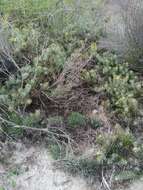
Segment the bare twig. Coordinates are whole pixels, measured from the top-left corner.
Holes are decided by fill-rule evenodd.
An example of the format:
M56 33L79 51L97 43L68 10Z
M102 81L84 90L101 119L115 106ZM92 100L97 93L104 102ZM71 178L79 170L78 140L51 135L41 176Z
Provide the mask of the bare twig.
M104 186L107 190L111 190L111 189L105 178L103 174L103 169L102 172L102 182Z

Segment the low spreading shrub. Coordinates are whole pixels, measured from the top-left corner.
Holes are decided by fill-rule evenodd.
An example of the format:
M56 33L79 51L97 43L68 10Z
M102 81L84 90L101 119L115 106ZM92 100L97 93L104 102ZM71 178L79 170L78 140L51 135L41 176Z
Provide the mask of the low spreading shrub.
M54 160L55 159L56 160L64 158L65 154L65 150L64 149L61 145L57 144L50 144L49 146L49 150Z
M98 48L98 40L102 34L102 28L101 1L92 0L89 2L85 0L81 1L70 0L52 1L41 0L37 2L20 0L11 1L5 0L0 0L0 8L2 12L1 24L3 32L6 34L10 50L9 54L17 67L16 71L9 75L0 85L0 132L15 137L23 135L27 129L31 131L35 129L44 133L49 133L47 138L53 141L48 148L55 159L63 159L67 151L63 144L66 146L68 144L71 149L72 143L76 146L72 138L73 132L79 132L83 127L85 134L84 138L78 139L78 141L85 139L87 142L91 142L97 149L94 159L72 159L67 161L66 166L69 171L81 173L85 176L96 175L101 176L101 169L113 166L127 167L128 175L128 180L133 175L129 172L132 164L138 163L138 168L140 172L143 159L141 143L137 143L133 134L124 130L119 130L121 127L118 126L118 133L113 125L120 120L120 124L124 124L127 118L133 120L138 113L139 109L139 102L138 97L141 96L141 83L135 72L130 69L130 62L138 60L142 56L139 50L142 51L138 42L142 38L137 36L137 45L134 40L136 35L133 31L137 28L140 34L141 23L135 27L133 22L126 19L127 25L124 30L127 30L131 22L131 29L133 36L130 38L128 30L125 42L128 46L123 49L125 56L129 63L120 60L115 54L107 52ZM0 37L0 54L5 50ZM95 117L90 118L90 113L95 109ZM104 106L103 110L97 109ZM122 177L125 174L121 173ZM94 131L96 134L94 138Z
M105 165L110 165L115 164L120 166L124 166L127 168L125 169L130 169L130 166L133 166L134 170L136 170L141 171L142 167L140 164L141 161L143 157L141 156L142 146L137 140L130 130L124 130L121 126L117 124L114 128L115 130L111 136L111 134L103 133L98 135L96 139L96 144L100 145L98 146L100 154L96 156L97 160L99 160L98 156L99 157L100 155L100 162L104 162Z
M4 133L5 133L13 137L17 137L18 138L23 137L24 131L23 127L27 127L38 128L45 127L42 123L42 117L40 111L41 110L35 110L35 112L34 113L26 114L25 112L25 116L22 112L20 113L19 113L13 110L9 110L1 113L1 127Z
M96 70L94 69L90 69L89 71L85 69L81 72L81 78L83 81L84 82L88 84L93 85L96 83L97 75Z
M106 53L102 56L97 56L99 63L99 71L104 79L105 81L103 85L104 85L104 90L108 93L111 107L116 111L122 115L129 117L131 115L136 113L138 109L138 103L136 97L140 94L141 90L141 84L138 80L136 76L133 72L134 71L130 71L127 63L120 64L117 59L116 55Z
M87 178L93 176L91 177L100 176L101 174L101 167L102 167L96 160L84 159L81 158L77 159L73 159L65 161L63 165L64 165L64 169L70 173L74 174L75 175L80 174L82 176Z
M81 127L86 125L86 117L80 113L76 112L73 112L68 116L67 121L68 126L72 128Z
M96 118L90 118L89 121L90 126L94 129L98 129L98 128L102 127L102 125L101 121L100 121Z

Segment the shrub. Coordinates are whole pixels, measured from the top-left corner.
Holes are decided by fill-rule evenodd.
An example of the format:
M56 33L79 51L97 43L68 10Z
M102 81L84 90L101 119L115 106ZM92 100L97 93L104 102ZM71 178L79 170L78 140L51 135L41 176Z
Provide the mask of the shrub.
M115 138L113 142L109 145L109 149L107 149L107 158L116 154L118 157L122 158L126 158L130 156L132 154L134 145L134 139L132 135L132 134L125 132L119 132L121 133L117 134L117 136L115 136Z
M45 11L53 5L55 5L56 1L57 0L53 0L52 3L50 0L44 1L46 0L40 0L33 2L33 0L27 0L29 1L21 0L11 0L10 2L7 0L1 0L0 5L1 5L1 9L2 13L4 13L12 15L14 17L19 17L21 18L21 22L24 21L24 22L29 19L36 16L36 18L39 14L41 12ZM20 22L19 20L18 22Z
M95 118L91 118L89 121L90 126L94 129L96 129L102 127L102 123L97 119Z
M94 11L98 13L99 2L98 3L91 2L91 4L84 2L82 2L83 7L79 6L75 1L68 2L64 1L59 1L59 3L41 0L33 4L33 1L26 2L22 0L18 1L12 1L10 2L2 0L1 5L1 9L3 12L2 22L4 33L8 32L8 38L9 42L12 47L12 52L14 56L16 62L20 67L15 77L11 75L6 85L1 87L1 91L2 99L5 99L11 107L17 108L19 106L26 106L32 104L32 95L36 88L37 91L47 91L49 84L53 84L61 72L64 66L64 64L67 58L75 49L82 46L81 39L85 40L85 35L90 32L94 34L93 29L94 23L96 26L98 22L94 16ZM88 6L90 10L85 11L84 7ZM86 13L87 14L91 14L91 17L87 17ZM45 14L45 11L49 11L49 14ZM41 20L40 15L44 15ZM85 22L80 22L82 18ZM94 5L95 10L92 11ZM65 9L72 9L68 11ZM80 14L76 11L79 10ZM83 16L87 20L83 19Z
M114 78L109 80L109 81L105 86L106 91L111 95L111 105L112 105L114 109L115 106L115 108L118 113L120 113L125 116L130 116L132 114L136 113L138 110L138 103L135 97L134 90L134 88L136 84L133 84L133 88L131 90L130 86L131 87L130 83L128 83L127 78L120 78L120 76L116 75L118 76L114 76Z
M129 64L125 63L120 64L118 61L116 56L112 54L105 53L102 57L98 55L97 56L99 63L98 62L99 71L104 79L104 89L109 95L111 106L115 111L125 116L130 117L131 115L136 113L138 109L138 103L137 98L141 91L141 84L142 83L138 82L137 78L133 72L129 70L128 65Z
M80 6L75 0L67 1L48 1L42 0L34 2L31 0L27 1L21 0L13 0L9 2L8 0L0 0L0 10L2 14L1 20L2 32L6 37L12 58L15 64L17 64L17 72L12 75L10 74L7 80L2 84L0 84L0 100L1 108L7 113L8 117L2 114L3 119L13 122L9 123L5 122L7 132L11 133L16 130L17 135L19 130L9 127L14 124L21 125L25 125L31 127L39 127L40 119L35 119L33 115L37 108L37 107L41 106L41 101L44 109L48 109L46 104L45 97L49 97L54 90L50 87L56 82L64 67L67 59L69 60L72 53L82 47L87 38L96 38L99 34L101 30L99 23L101 19L99 12L101 7L100 0L98 2L92 1L89 3L82 1ZM75 120L73 126L78 125L85 125L85 119L79 114ZM5 52L4 44L2 44L0 39L0 51ZM57 124L57 119L50 119L50 122ZM92 49L96 49L95 45Z
M92 69L89 70L89 71L85 69L83 69L83 71L81 73L81 78L83 81L84 82L88 84L93 85L97 82L96 79L97 79L97 75L96 70Z
M100 176L101 166L96 160L85 159L79 158L80 159L76 159L72 158L74 159L70 159L64 162L64 169L69 172L75 175L78 174L79 174L85 177L91 177Z
M24 26L21 28L18 27L14 25L11 26L11 30L10 31L11 33L9 35L9 39L8 39L10 44L12 44L14 53L17 54L21 52L22 50L26 50L26 49L30 51L31 55L31 56L36 52L37 44L39 36L40 35L38 30L31 25L33 24L29 24L29 25ZM9 24L8 22L7 24Z
M19 138L23 136L24 132L23 126L31 128L30 127L40 128L41 126L45 127L42 124L42 119L41 115L40 110L36 110L34 111L36 112L23 115L22 113L19 113L12 109L13 110L5 110L3 114L1 111L1 119L0 117L1 126L2 130L7 134L14 137L18 137Z
M23 106L23 105L27 106L31 104L32 102L32 97L36 88L38 92L43 91L47 91L49 86L49 82L53 82L57 78L58 74L61 71L64 64L65 58L64 52L62 52L62 51L58 45L57 46L53 44L51 46L44 51L44 49L42 53L37 59L37 57L33 60L33 64L29 65L27 64L20 68L20 74L19 72L14 76L10 76L8 81L4 84L6 85L1 85L1 97L0 99L1 103L7 103L8 106L13 108L15 109L19 106Z
M75 128L81 126L85 126L86 124L86 120L85 116L80 113L76 112L72 112L68 117L67 120L68 126L71 126L69 127Z
M97 137L97 142L102 150L100 151L104 153L104 162L107 164L112 164L114 163L123 165L127 165L129 160L133 155L133 154L135 139L131 132L130 131L126 131L122 129L120 125L116 125L115 128L116 129L112 135L111 136L107 134L104 133Z
M114 179L117 183L118 182L128 181L131 180L129 181L137 179L141 176L140 175L138 172L129 170L125 170L125 171L120 172L117 174L115 174Z
M55 144L50 144L49 146L49 150L54 160L55 159L56 160L61 159L65 157L65 151L64 146L59 145L61 144L57 144L53 143Z

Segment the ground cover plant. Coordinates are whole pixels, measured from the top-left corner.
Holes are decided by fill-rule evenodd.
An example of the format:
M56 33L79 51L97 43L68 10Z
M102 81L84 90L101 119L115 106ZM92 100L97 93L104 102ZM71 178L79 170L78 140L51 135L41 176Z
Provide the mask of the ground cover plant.
M134 69L140 61L140 53L142 56L142 44L138 43L141 37L143 29L139 18L134 28L130 15L125 15L125 28L124 32L125 44L121 53L120 48L116 50L113 45L111 48L105 46L101 48L101 39L108 40L108 34L104 31L104 26L108 19L102 12L103 8L107 5L105 1L80 1L68 0L50 1L42 0L38 1L28 0L10 0L1 0L0 5L0 74L0 141L22 138L21 139L32 137L39 138L44 137L48 138L48 146L51 153L56 160L61 159L65 160L63 164L65 169L73 173L81 173L85 176L97 176L102 180L104 170L107 180L112 172L113 177L112 182L131 180L142 175L143 166L142 125L142 74L138 69ZM85 153L84 144L88 147L94 147L94 151L86 157ZM142 6L137 7L140 11L136 12L135 19L141 16ZM128 12L133 11L134 1L132 1ZM135 44L138 48L131 48ZM5 63L10 64L8 68ZM135 34L135 27L138 29Z

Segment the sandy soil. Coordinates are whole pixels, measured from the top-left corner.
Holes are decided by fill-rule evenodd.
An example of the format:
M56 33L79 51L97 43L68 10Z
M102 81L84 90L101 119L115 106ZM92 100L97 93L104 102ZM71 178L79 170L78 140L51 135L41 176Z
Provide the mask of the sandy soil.
M0 165L0 190L104 190L99 185L99 184L89 185L86 180L78 176L72 176L64 172L59 170L54 167L55 161L51 158L50 154L45 146L36 146L30 145L32 146L26 146L21 143L16 143L12 149L8 148L4 149L10 153L8 154L6 152L4 163ZM143 180L141 180L131 185L131 186L128 190L143 190ZM5 189L1 189L2 186ZM114 188L110 190L115 190Z
M54 168L54 162L55 162L51 157L47 149L41 146L35 146L27 147L20 143L16 145L16 149L14 150L12 155L8 160L8 166L0 164L0 186L4 187L5 189L6 190L91 190L91 189L85 181L85 180L77 176L75 177L71 176L68 174Z

